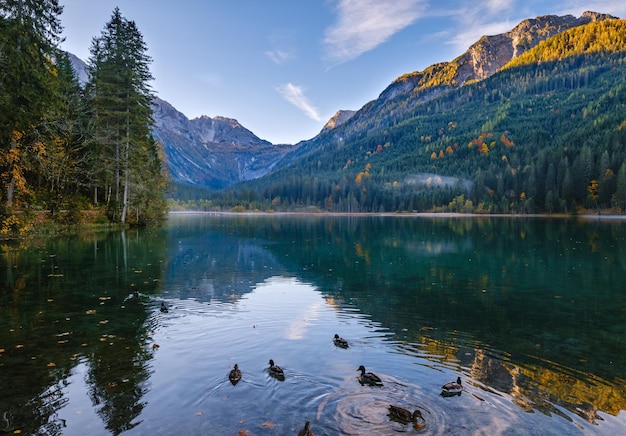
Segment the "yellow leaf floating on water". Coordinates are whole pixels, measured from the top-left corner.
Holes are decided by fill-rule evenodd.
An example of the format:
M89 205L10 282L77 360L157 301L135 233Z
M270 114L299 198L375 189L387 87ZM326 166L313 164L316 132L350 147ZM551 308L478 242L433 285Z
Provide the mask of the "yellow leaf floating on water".
M109 300L112 298L109 296L102 296L98 298L100 299L98 300L103 301Z
M3 353L5 350L6 349L0 349L0 353Z
M18 429L19 430L15 430L14 429L13 434L21 434L22 432L22 431Z
M24 347L24 345L22 344L18 344L14 347L17 349L25 348Z
M54 367L57 365L53 362L50 362L46 365L49 367Z
M96 310L88 310L87 309L86 314L91 315L92 315L96 314Z

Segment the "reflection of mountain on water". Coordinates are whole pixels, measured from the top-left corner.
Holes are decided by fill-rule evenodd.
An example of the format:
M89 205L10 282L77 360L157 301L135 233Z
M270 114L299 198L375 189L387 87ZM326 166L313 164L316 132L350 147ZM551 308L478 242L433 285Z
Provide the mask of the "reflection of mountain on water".
M231 233L230 228L187 233L178 228L170 234L168 254L171 256L167 263L167 270L164 274L167 287L167 296L185 299L191 298L204 302L209 302L214 299L224 302L232 301L253 290L256 284L263 282L270 277L284 273L284 268L274 254L267 248L268 242L260 239L250 238Z
M626 408L626 391L615 386L623 386L623 371L622 359L624 326L621 313L612 309L625 300L619 291L626 268L626 258L615 249L615 241L625 239L621 223L598 226L580 225L574 220L540 220L477 218L443 219L416 219L405 217L282 217L216 218L196 229L175 225L169 237L173 252L166 284L185 298L233 300L273 276L286 275L314 285L337 309L353 312L355 308L395 334L393 343L401 352L418 355L434 365L465 373L485 389L507 393L521 409L561 415L560 406L594 423L601 412L613 414ZM596 335L598 322L607 327Z

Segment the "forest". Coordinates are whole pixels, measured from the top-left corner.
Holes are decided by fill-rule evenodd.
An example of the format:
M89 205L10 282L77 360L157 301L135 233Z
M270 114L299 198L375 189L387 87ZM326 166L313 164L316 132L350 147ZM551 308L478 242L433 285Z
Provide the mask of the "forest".
M176 200L171 202L173 208L213 210L317 211L340 212L404 212L519 213L566 213L610 211L618 214L626 208L626 75L626 20L608 20L570 29L542 42L487 79L457 87L447 86L451 78L444 75L435 81L429 76L412 95L381 103L371 102L362 109L368 116L355 131L348 122L331 133L317 137L305 146L308 151L289 165L262 178L224 191L209 193L178 186ZM419 91L439 89L437 97L421 103Z
M0 3L0 177L2 189L0 193L0 233L7 234L26 232L41 220L70 224L84 221L86 216L95 216L97 222L130 225L149 225L161 222L167 210L165 197L168 181L161 145L151 135L153 93L149 84L153 80L149 68L151 61L141 33L134 22L125 19L117 7L98 36L92 39L89 63L89 80L84 86L80 85L67 54L59 49L62 29L61 17L62 9L57 0L8 0Z

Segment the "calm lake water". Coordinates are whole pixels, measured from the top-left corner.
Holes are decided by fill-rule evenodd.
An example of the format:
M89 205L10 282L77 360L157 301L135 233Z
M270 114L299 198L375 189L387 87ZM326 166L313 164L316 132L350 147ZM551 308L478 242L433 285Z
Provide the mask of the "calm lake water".
M117 232L0 245L0 434L85 435L295 435L309 420L315 435L448 434L564 435L626 433L626 221L534 218L350 217L172 215L164 229ZM422 429L389 420L388 404L420 410L427 424ZM362 386L357 379L359 364L383 379L383 387ZM444 397L440 386L461 376L464 389L460 395ZM269 358L286 371L284 380L273 379L267 371ZM234 386L227 375L237 363L244 377ZM349 341L349 349L335 348L332 338L336 332ZM159 310L162 301L170 308L167 314Z

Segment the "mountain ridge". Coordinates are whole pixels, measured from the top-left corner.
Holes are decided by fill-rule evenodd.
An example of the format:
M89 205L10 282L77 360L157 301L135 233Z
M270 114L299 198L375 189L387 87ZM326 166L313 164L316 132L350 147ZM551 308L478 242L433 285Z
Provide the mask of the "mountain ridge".
M483 36L470 46L468 50L453 60L432 65L421 71L416 71L399 76L381 92L378 98L367 103L358 110L340 110L327 122L316 136L295 144L275 145L259 138L234 119L220 116L212 117L204 115L190 120L166 101L156 97L154 101L154 117L153 136L162 142L168 160L167 164L174 182L217 190L262 177L278 169L297 164L298 160L327 143L337 146L374 133L403 120L417 107L439 97L445 93L492 76L506 65L547 39L572 28L595 22L618 19L608 14L586 11L580 17L548 15L523 20L509 31L499 35ZM84 65L82 70L75 57L70 57L83 83L86 79Z

